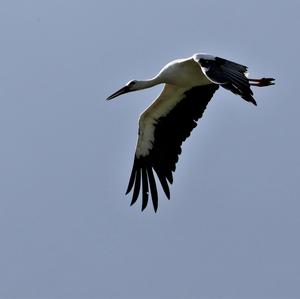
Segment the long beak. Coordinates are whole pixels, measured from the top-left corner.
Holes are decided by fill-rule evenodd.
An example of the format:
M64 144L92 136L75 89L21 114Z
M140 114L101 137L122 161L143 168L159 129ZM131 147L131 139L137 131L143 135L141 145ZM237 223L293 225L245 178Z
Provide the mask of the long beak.
M108 97L106 100L110 100L114 98L130 91L129 87L127 85L123 87Z

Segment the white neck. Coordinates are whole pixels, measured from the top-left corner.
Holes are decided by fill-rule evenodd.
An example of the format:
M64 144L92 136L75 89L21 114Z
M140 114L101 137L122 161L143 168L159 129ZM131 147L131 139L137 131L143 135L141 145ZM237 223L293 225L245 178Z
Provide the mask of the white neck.
M154 77L154 78L146 80L137 80L135 86L134 85L134 90L139 90L149 88L162 83L159 77Z

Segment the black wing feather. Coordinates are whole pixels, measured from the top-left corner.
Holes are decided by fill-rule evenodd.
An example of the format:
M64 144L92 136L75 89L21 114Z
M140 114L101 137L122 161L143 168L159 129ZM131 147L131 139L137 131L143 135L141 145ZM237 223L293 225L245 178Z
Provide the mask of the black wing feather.
M148 202L148 193L149 189L148 184L148 177L146 167L147 166L143 165L142 170L142 189L143 193L142 202L142 209L143 211L146 207Z
M132 199L131 204L132 205L137 201L140 190L141 180L141 168L138 164L135 170L135 179L133 195Z
M253 97L253 93L250 88L250 84L248 79L245 75L247 71L247 66L242 65L219 57L215 57L214 59L210 59L200 58L198 62L199 62L204 72L209 79L236 94L241 96L243 99L256 105L256 101Z
M172 172L176 170L176 164L181 153L181 144L190 136L191 132L197 125L196 121L201 118L206 107L215 92L218 88L218 84L210 84L208 85L194 87L183 94L183 99L165 116L158 119L155 128L153 146L148 155L139 157L135 156L133 167L126 194L134 188L132 200L131 204L135 203L139 194L142 175L142 211L147 207L149 186L150 186L151 196L155 212L157 211L158 203L158 197L155 179L153 173L153 169L155 171L167 198L170 199L170 193L169 184L172 184L173 180Z
M158 197L156 185L155 179L153 173L152 167L148 165L147 170L149 182L151 193L152 200L154 209L156 213L158 206Z

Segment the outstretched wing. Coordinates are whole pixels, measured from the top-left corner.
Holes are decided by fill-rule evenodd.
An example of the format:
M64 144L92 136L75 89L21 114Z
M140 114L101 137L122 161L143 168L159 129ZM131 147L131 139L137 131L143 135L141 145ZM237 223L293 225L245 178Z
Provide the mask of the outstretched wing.
M250 88L250 84L248 78L246 77L247 71L247 67L243 65L221 58L208 55L203 55L199 54L194 56L194 60L199 63L203 72L207 77L208 79L217 84L219 84L226 89L227 89L240 96L247 101L252 103L256 106L256 102L253 97L253 93Z
M198 86L188 89L180 88L166 84L160 96L142 114L139 121L139 134L135 156L132 170L126 194L133 190L131 205L137 201L141 189L142 191L142 211L146 208L150 191L154 208L157 212L158 204L158 196L154 172L155 172L168 199L170 198L169 184L172 184L173 180L172 172L175 171L177 161L181 151L181 144L189 137L191 132L197 125L196 121L201 118L208 103L217 89L219 85L213 84Z

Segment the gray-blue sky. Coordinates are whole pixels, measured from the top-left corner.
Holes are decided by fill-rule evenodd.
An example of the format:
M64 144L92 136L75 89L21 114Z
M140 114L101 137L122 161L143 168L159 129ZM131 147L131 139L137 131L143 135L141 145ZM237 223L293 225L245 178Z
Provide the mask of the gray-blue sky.
M299 1L293 1L157 1L28 1L0 1L1 66L0 71L0 237L0 298L300 298L299 186L300 165L298 77L299 63ZM165 64L172 59L189 56L197 52L207 52L248 65L252 76L274 76L278 82L274 87L255 90L258 108L223 90L219 90L192 136L184 145L171 190L171 201L167 201L162 192L157 215L150 207L141 214L140 203L129 208L130 199L123 196L131 169L136 139L138 115L160 91L160 87L125 96L108 103L103 99L130 79L151 77Z

